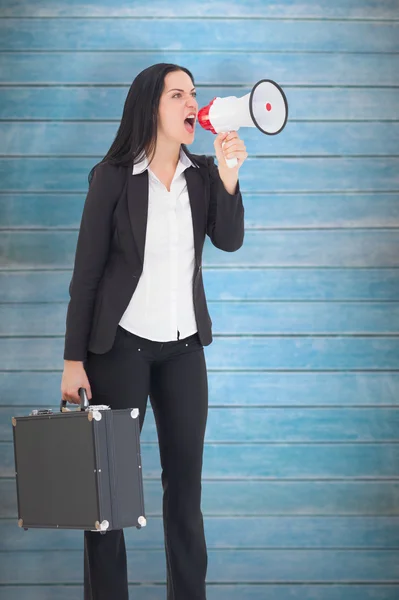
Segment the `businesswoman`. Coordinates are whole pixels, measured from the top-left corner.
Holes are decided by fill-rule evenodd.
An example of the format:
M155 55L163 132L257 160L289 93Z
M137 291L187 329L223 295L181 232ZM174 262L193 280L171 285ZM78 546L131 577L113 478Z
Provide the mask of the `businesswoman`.
M215 247L228 252L239 250L244 240L244 212L237 171L247 157L245 145L235 132L217 135L214 145L219 167L211 156L190 154L186 146L193 142L198 106L191 71L177 65L161 63L145 69L133 81L127 96L119 129L108 153L89 173L89 187L80 224L66 323L64 366L61 386L62 398L72 403L79 403L78 388L83 387L94 404L105 404L114 409L138 407L142 429L149 395L156 422L162 471L164 536L167 571L167 600L206 600L207 553L201 508L201 479L204 439L208 407L208 387L204 347L212 342L212 324L207 308L201 269L203 244L207 233ZM84 596L86 600L128 600L128 579L123 529L102 534L85 530ZM223 158L237 157L238 165L230 170Z

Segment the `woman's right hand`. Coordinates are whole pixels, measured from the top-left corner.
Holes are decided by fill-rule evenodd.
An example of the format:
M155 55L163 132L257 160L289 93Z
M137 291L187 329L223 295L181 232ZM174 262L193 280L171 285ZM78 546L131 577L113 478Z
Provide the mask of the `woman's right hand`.
M80 388L85 388L88 400L90 401L92 397L90 384L82 361L78 361L64 360L64 369L62 377L61 388L62 399L74 404L80 404L81 400L78 392Z

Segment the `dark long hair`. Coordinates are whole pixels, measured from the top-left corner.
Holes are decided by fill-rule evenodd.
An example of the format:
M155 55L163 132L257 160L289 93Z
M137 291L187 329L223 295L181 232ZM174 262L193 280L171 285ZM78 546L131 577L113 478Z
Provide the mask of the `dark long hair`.
M157 137L158 111L160 99L164 86L164 79L169 72L181 70L188 74L195 86L193 75L187 68L175 64L165 63L157 63L141 71L132 82L124 104L122 118L114 140L110 148L102 160L91 169L88 178L90 184L96 166L104 162L121 166L133 163L136 159L140 160L146 151L150 163L154 155ZM183 150L195 162L185 144L180 144Z

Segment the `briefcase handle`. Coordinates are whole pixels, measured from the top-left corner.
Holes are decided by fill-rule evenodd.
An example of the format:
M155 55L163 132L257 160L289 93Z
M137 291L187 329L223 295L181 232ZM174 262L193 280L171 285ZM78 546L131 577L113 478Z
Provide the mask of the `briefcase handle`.
M75 410L79 411L85 411L86 408L89 404L86 391L85 388L80 387L78 391L81 401L80 406L81 407ZM60 407L60 411L63 412L70 411L71 409L66 408L67 402L66 400L61 400Z

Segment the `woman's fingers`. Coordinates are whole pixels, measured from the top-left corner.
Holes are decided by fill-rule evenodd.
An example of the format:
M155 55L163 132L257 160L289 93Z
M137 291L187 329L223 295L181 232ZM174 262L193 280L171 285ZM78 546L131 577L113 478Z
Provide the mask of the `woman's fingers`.
M86 391L87 397L89 401L92 399L91 387L87 377L87 375L83 365L76 365L72 364L64 367L64 370L62 378L61 389L62 399L74 404L80 404L81 400L80 401L79 389L83 387Z
M248 155L244 141L240 139L236 131L232 131L228 133L224 132L219 133L216 138L214 144L217 158L220 162L222 156L226 159L237 158L240 165L245 161Z
M80 397L78 393L74 391L65 391L62 395L62 400L66 400L68 402L75 404L80 404Z

